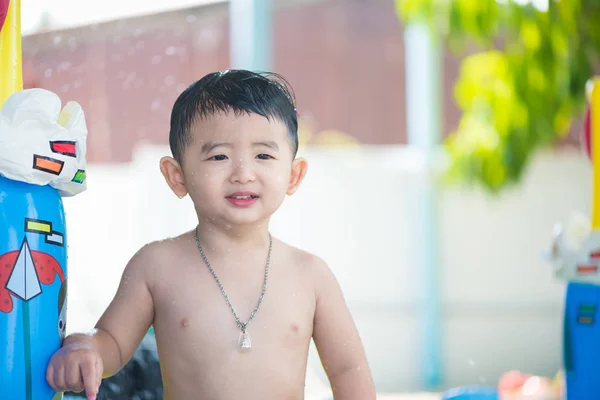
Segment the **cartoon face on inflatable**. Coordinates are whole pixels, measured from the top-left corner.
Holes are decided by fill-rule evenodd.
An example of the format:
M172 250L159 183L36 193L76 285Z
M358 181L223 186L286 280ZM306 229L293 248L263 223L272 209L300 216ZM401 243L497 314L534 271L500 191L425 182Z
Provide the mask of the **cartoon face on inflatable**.
M55 93L42 89L28 89L16 93L9 97L0 110L0 146L3 150L0 155L0 173L9 179L40 185L50 185L59 191L60 195L66 197L78 194L86 189L86 144L87 130L83 110L77 102L69 102L61 110L61 100Z
M554 269L555 276L563 281L587 283L600 285L600 231L592 231L590 221L586 218L580 215L573 215L565 226L557 225L548 254L548 257Z

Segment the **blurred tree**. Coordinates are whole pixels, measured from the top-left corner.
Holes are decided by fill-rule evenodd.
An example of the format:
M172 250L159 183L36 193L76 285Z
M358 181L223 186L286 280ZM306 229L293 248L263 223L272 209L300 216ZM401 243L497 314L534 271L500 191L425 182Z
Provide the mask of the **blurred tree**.
M586 100L586 83L592 76L600 58L600 0L417 0L396 0L397 13L403 22L426 21L454 52L476 49L482 50L463 59L459 76L454 88L454 96L462 115L459 126L444 142L450 158L449 177L480 185L494 193L519 182L527 163L535 150L555 143L567 135L572 120L584 113Z

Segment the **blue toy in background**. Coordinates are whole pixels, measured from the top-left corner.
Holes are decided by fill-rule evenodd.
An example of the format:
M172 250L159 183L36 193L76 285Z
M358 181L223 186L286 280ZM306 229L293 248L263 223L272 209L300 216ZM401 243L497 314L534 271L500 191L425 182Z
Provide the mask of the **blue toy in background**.
M583 399L592 398L590 394L600 395L600 372L598 366L600 359L600 327L598 319L598 307L600 303L600 286L582 283L568 283L564 322L564 366L565 370L567 399Z
M566 227L557 226L550 253L550 257L557 277L567 283L564 316L563 339L563 363L565 375L566 400L591 399L600 397L600 369L597 365L600 361L600 328L598 311L600 306L600 156L600 82L600 77L590 81L588 97L589 107L584 132L584 142L593 167L592 180L592 211L590 220L583 216L573 216Z

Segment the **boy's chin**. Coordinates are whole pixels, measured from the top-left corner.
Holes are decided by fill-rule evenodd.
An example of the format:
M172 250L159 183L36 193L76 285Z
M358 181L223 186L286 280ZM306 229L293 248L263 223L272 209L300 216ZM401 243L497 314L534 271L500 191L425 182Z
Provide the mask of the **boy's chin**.
M232 229L239 228L254 226L259 226L269 220L266 218L256 218L258 217L250 218L242 218L238 217L236 218L228 218L226 222L226 226Z
M259 210L231 210L234 212L229 212L224 221L228 225L232 228L239 227L260 225L268 221L270 217L270 214L266 214L263 212L256 212Z

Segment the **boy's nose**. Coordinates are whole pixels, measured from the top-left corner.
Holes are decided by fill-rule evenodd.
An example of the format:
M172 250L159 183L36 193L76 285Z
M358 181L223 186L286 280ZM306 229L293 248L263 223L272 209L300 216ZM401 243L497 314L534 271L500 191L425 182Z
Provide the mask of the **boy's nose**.
M251 166L243 160L239 160L235 165L230 178L231 183L244 184L254 182L256 178L255 174Z

